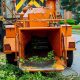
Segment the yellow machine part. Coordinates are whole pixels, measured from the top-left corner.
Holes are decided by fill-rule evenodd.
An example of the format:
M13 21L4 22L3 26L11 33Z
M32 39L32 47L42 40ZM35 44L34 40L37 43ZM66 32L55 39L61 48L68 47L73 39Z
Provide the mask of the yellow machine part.
M16 6L16 10L18 11L22 5L23 5L26 0L20 0L20 1Z
M27 3L27 5L25 6L30 5L37 7L40 7L41 6L39 2L42 2L40 3L44 4L44 0L36 1L38 0L29 0L28 3L25 1L27 0L19 0L18 4L16 6L16 11L18 11L23 5L24 4Z

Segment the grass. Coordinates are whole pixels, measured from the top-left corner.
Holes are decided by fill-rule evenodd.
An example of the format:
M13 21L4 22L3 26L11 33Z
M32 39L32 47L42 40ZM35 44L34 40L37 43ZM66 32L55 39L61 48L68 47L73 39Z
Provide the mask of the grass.
M80 30L80 25L72 25L72 30L73 28L72 33L75 34L79 34L80 36L80 32L79 28Z
M80 35L80 30L76 29L73 29L72 32L73 34L77 34Z
M72 25L72 29L80 29L80 25Z

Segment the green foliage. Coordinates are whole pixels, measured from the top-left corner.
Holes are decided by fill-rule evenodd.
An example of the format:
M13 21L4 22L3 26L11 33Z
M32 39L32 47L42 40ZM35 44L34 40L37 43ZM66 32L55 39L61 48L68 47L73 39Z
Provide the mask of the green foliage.
M18 76L21 76L23 72L17 67L13 65L9 64L5 64L7 65L0 65L0 80L18 80L16 79L20 77Z
M53 51L48 52L48 55L45 57L32 56L32 57L28 59L29 61L34 62L39 62L40 63L45 61L54 60L54 55Z
M61 4L61 8L64 9L66 9L68 11L72 11L72 14L73 12L76 18L75 21L76 19L76 24L79 24L80 20L79 16L80 14L80 0L60 0Z
M22 58L21 57L19 61L22 63L24 63L24 59Z
M5 65L0 65L0 80L80 80L80 76L76 76L70 75L66 77L67 76L63 76L61 72L37 72L33 73L27 72L23 72L17 67L13 65L7 64Z
M66 22L71 25L74 25L75 24L75 20L73 19L67 19ZM65 24L65 22L64 21L60 21L59 24Z
M64 24L64 21L60 21L59 24Z
M64 77L61 72L48 72L44 74L47 76L45 77L50 77L54 79L52 80L64 80Z
M72 10L77 9L78 2L79 4L80 2L79 0L60 0L62 8L67 10L74 11Z
M72 25L72 28L75 29L80 29L80 25Z
M73 19L67 19L67 23L71 25L74 25L75 24L75 20Z
M62 8L67 10L72 11L72 9L76 6L72 4L76 3L75 2L75 0L74 1L70 0L60 0L61 4L61 6Z
M37 72L35 73L25 73L22 77L21 76L19 80L52 80L54 79L49 77L43 76L41 72Z
M76 24L79 24L80 22L80 13L76 13L76 19L75 17L76 21Z

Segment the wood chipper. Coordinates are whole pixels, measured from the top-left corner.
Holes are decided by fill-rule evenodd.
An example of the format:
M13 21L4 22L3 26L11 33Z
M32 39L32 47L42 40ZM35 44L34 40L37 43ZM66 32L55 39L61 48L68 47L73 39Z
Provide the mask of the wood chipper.
M30 0L27 5L23 8L21 13L19 13L20 17L20 18L15 20L17 21L13 24L15 25L6 25L6 34L4 38L4 52L6 55L7 61L12 64L17 64L22 70L31 71L59 71L63 70L67 67L71 67L73 60L73 50L75 50L75 42L73 38L72 37L72 26L67 24L61 25L59 25L59 21L65 19L57 19L56 12L56 0ZM39 65L40 66L32 66L31 63L27 62L25 64L25 61L29 59L29 58L33 56L44 57L46 56L49 51L53 51L55 56L54 60L56 61L54 62L49 65L46 63L43 67ZM20 4L22 0L17 5L16 8L16 10L19 10L19 7L22 5ZM40 6L39 2L40 3L44 3L44 4ZM26 0L23 0L23 5L25 1ZM23 62L19 60L22 59L23 61ZM41 65L43 65L42 63Z

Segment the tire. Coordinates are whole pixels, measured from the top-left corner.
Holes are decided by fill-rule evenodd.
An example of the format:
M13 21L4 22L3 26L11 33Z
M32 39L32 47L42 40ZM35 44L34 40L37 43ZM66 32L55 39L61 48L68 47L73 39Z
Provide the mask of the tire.
M73 51L68 51L67 54L68 59L67 62L67 67L71 67L71 66L73 62Z
M6 54L6 59L8 64L10 64L17 65L17 61L14 61L15 57L15 53L10 53L12 54Z

